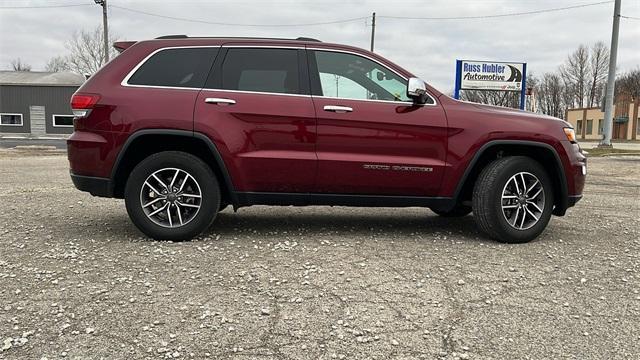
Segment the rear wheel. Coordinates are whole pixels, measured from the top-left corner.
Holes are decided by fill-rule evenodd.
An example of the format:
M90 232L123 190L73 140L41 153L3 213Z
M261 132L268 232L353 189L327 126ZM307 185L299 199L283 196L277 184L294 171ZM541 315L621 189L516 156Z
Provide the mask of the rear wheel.
M472 205L475 219L480 229L496 240L508 243L522 243L530 241L540 235L547 225L551 216L554 202L552 184L548 175L542 166L533 159L522 156L516 156L499 159L489 164L481 173L474 187Z
M128 214L135 225L145 234L155 239L162 240L188 240L205 230L214 220L220 205L220 192L218 183L215 176L207 164L198 158L190 154L176 151L166 151L149 156L137 165L131 173L125 188L125 201Z

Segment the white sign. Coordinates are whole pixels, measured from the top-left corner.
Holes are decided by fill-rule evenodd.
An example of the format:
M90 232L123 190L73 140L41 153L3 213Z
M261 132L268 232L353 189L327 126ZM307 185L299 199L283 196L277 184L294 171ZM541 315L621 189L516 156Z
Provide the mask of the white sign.
M524 63L518 63L489 62L481 61L471 61L463 60L461 64L460 75L460 89L475 90L490 90L513 91L522 91L522 86Z

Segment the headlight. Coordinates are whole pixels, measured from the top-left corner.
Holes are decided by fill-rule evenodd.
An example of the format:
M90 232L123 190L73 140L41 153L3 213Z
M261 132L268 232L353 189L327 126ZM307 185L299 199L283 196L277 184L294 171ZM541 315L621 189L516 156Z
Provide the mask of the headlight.
M565 127L566 128L563 128L565 134L567 138L570 142L574 143L578 142L576 140L575 130L573 128L569 128Z

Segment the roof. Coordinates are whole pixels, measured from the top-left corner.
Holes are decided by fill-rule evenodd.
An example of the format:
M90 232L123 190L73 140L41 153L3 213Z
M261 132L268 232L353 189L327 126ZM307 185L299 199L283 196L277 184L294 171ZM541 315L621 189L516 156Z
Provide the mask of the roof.
M0 71L0 85L7 85L58 86L78 86L83 84L85 80L84 76L69 72L45 72L23 71Z

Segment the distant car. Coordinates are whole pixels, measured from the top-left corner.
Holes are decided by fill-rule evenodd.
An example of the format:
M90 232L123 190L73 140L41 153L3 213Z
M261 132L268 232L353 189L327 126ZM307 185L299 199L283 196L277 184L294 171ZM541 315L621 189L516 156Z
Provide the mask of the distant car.
M113 45L123 52L81 85L71 101L75 131L68 141L68 154L74 186L97 196L123 198L132 221L144 234L156 239L187 240L208 229L219 211L230 204L234 209L251 205L333 205L387 207L425 206L444 217L461 217L472 212L481 230L498 241L519 243L534 239L544 230L552 214L561 216L581 198L586 174L586 161L569 122L521 111L452 100L384 57L355 47L324 43L313 39L215 38L192 38L184 36L171 36L139 42L120 42Z

